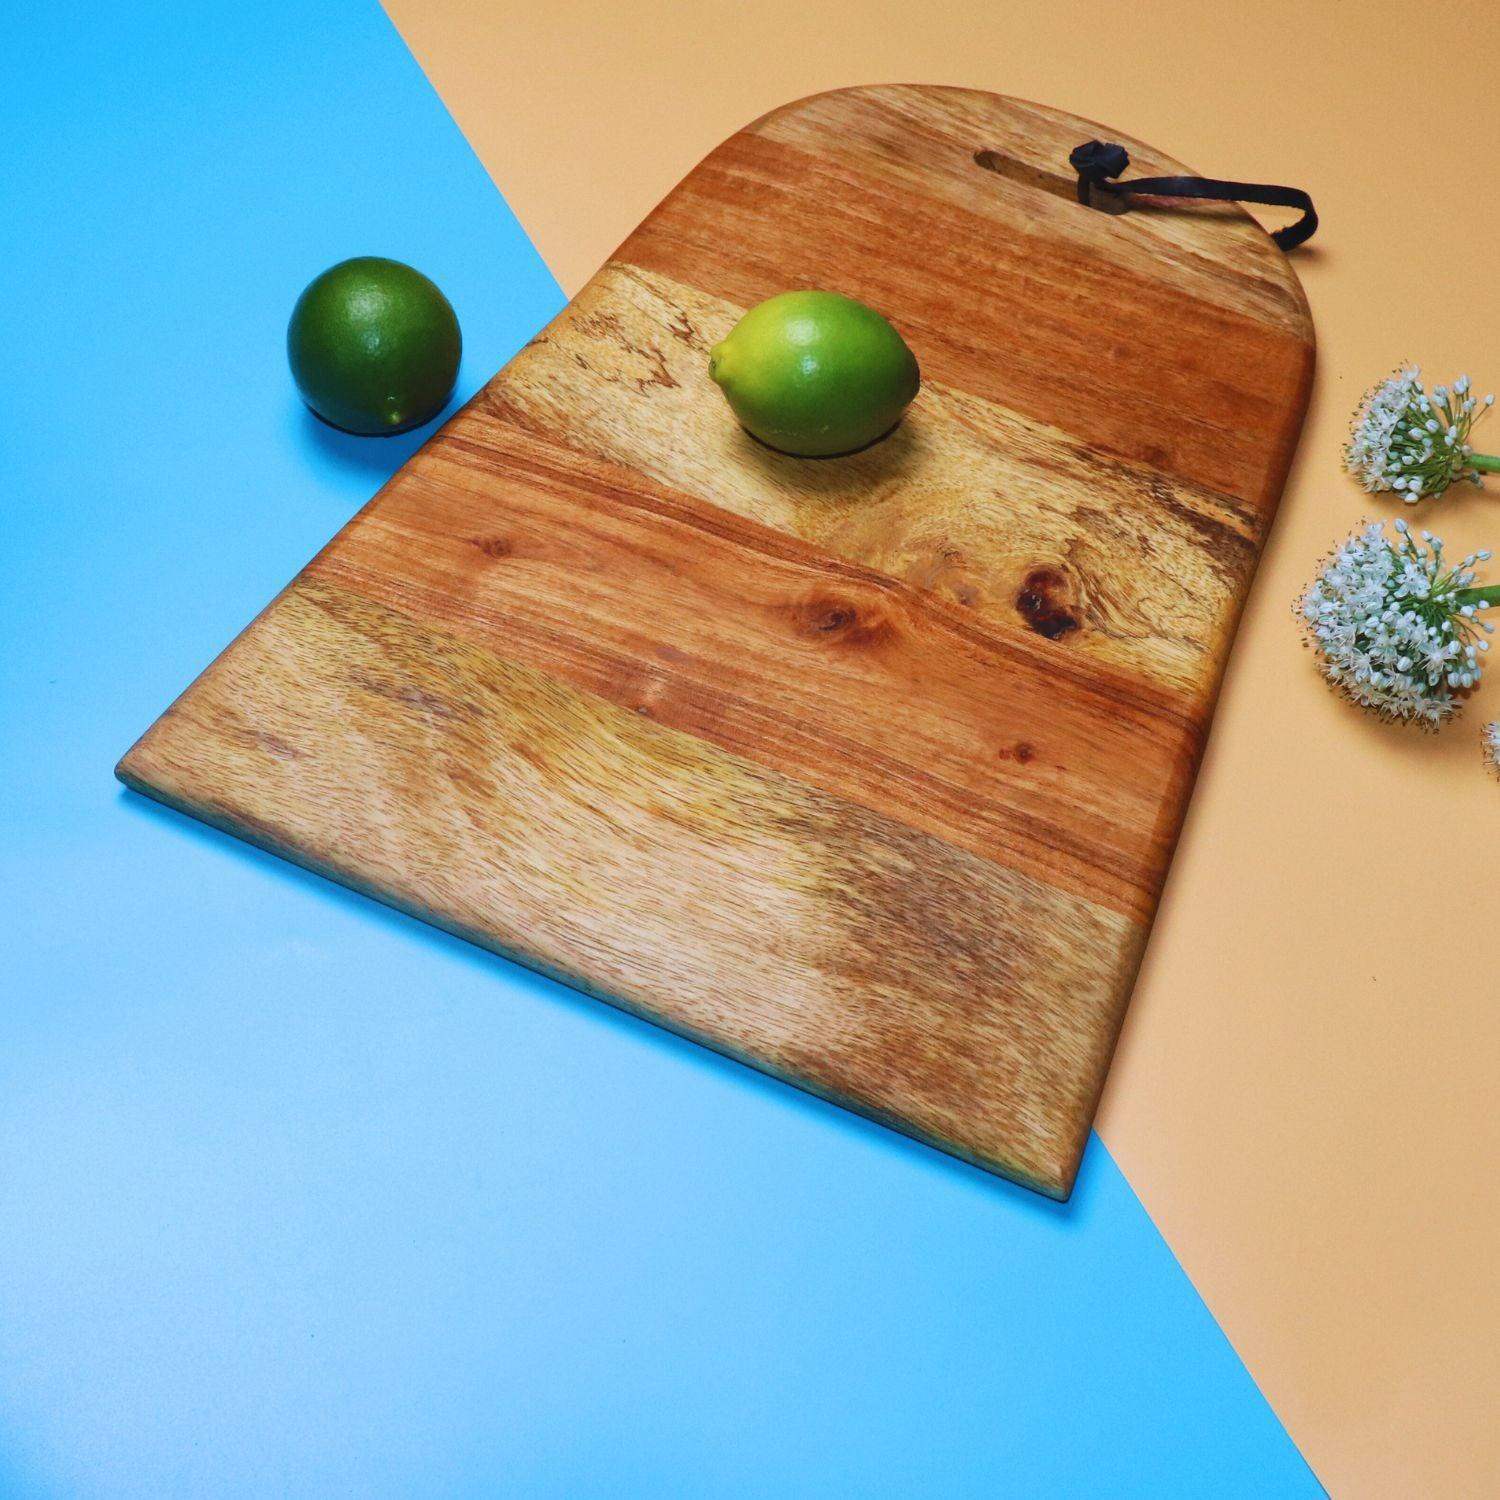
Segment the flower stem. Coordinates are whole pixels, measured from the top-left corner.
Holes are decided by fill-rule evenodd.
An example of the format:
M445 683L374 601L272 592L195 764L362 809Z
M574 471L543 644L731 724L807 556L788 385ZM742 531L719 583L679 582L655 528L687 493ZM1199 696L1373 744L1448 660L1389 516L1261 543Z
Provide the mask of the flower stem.
M1476 453L1467 455L1466 461L1474 469L1485 472L1500 472L1500 456Z
M1473 605L1484 603L1493 606L1500 606L1500 585L1465 588L1454 592L1451 597L1458 606Z

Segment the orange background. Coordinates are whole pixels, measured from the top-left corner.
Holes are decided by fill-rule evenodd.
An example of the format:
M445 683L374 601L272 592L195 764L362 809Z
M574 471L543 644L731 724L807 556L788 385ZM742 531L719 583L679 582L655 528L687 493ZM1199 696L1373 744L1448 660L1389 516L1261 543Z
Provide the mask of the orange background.
M1491 5L1449 11L1400 0L1365 5L1271 0L1250 11L1172 0L1125 10L1083 0L893 3L691 0L503 6L474 0L386 0L388 10L523 224L569 293L711 146L769 108L810 92L857 82L920 81L969 85L1038 100L1114 125L1213 175L1294 183L1314 192L1325 228L1296 261L1318 325L1320 368L1300 453L1231 664L1207 758L1100 1118L1100 1133L1305 1456L1336 1495L1500 1495L1500 1328L1493 1277L1500 1227L1493 1071L1500 1055L1490 851L1500 839L1500 786L1482 770L1477 728L1500 713L1500 663L1460 722L1435 738L1374 723L1326 692L1299 644L1290 604L1323 552L1360 518L1402 510L1338 473L1346 417L1363 388L1404 358L1419 359L1434 380L1469 370L1482 391L1500 387L1500 279L1489 263L1500 232L1492 165L1500 132L1500 16ZM1500 481L1455 493L1421 518L1459 548L1500 544ZM1500 417L1479 433L1500 450Z

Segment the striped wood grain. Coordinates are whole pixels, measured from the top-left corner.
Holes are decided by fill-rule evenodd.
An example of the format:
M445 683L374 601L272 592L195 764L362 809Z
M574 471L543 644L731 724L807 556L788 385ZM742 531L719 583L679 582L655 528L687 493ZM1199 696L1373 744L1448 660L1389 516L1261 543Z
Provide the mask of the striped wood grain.
M772 113L713 152L659 207L563 313L417 456L146 735L120 766L128 784L970 1160L1061 1197L1069 1192L1204 741L1223 663L1299 430L1312 363L1312 333L1296 279L1265 235L1234 207L1096 213L1071 200L1066 151L1100 129L1046 109L969 91L890 86L825 94ZM919 353L925 388L894 436L853 458L813 463L770 453L738 431L705 374L706 350L754 300L799 284L831 286L881 306ZM1139 171L1184 170L1128 138Z
M652 721L322 579L303 577L235 643L130 753L123 774L138 789L694 1037L974 1160L1045 1188L1067 1178L1082 1146L1095 1088L1125 996L1119 957L1140 944L1141 924ZM1027 999L1036 972L1057 982L1057 998Z

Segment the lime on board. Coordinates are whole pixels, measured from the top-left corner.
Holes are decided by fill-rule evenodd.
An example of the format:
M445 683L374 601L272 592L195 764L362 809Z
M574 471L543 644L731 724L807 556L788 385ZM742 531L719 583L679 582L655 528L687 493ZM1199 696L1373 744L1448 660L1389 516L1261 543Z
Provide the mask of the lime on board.
M878 312L856 299L827 291L805 290L776 295L750 309L710 354L710 371L744 428L768 446L801 457L826 457L853 452L888 434L918 391L920 376L917 360L894 327Z
M394 435L424 424L443 410L453 390L461 356L461 331L450 303L434 283L409 265L379 257L360 257L341 262L316 277L301 294L292 313L287 335L288 358L297 388L311 410L333 426L359 435Z

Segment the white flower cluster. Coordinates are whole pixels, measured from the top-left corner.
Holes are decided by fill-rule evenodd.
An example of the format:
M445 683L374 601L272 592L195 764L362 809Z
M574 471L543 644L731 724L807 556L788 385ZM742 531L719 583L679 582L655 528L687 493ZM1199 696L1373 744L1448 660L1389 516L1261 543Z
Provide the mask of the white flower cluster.
M1466 602L1459 593L1473 583L1472 565L1491 556L1487 551L1472 554L1455 567L1445 565L1441 541L1424 530L1418 543L1403 520L1396 520L1397 542L1392 545L1378 523L1353 534L1336 552L1305 593L1300 609L1326 678L1358 704L1394 718L1438 725L1455 710L1455 695L1474 686L1481 676L1480 654L1488 650L1490 625L1475 618L1487 604Z
M1440 496L1455 480L1468 479L1479 485L1482 477L1469 461L1473 451L1467 440L1476 419L1495 402L1492 394L1479 401L1471 394L1468 376L1460 376L1450 387L1440 386L1425 392L1417 366L1397 371L1368 392L1355 415L1351 436L1345 450L1345 464L1369 492L1395 490L1410 504L1425 496Z
M1500 772L1500 722L1492 722L1487 724L1482 732L1482 737L1485 753L1494 769Z

